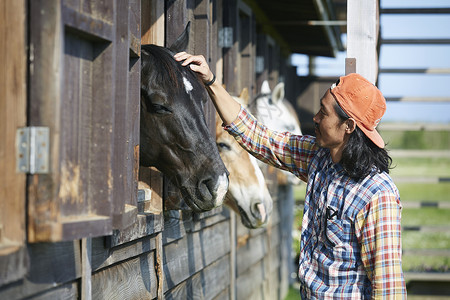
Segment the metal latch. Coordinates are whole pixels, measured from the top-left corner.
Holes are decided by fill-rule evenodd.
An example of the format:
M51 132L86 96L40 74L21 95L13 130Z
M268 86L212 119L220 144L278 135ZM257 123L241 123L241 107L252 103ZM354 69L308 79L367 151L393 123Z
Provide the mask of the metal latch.
M49 171L49 127L25 127L17 129L16 134L16 170L21 173L40 174L47 174Z
M219 30L218 43L220 48L231 48L233 45L233 28L231 27L224 27Z

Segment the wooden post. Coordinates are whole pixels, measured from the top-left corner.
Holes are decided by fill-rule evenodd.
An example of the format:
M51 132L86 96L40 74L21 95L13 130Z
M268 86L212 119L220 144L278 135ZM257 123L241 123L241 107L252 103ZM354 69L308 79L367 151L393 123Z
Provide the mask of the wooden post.
M141 45L150 44L155 44L160 46L164 46L164 25L165 27L164 1L154 0L141 0L141 23L142 27L141 34Z
M159 300L163 300L165 299L164 294L164 277L163 256L163 249L162 232L159 232L156 236L155 241L156 245L156 249L155 253L156 257L156 268L158 280L157 299Z
M16 173L16 129L26 126L27 77L26 16L28 1L16 1L0 0L0 38L1 42L0 47L0 80L1 84L0 91L0 180L0 285L20 279L27 271L27 253L25 245L26 235L25 227L26 205L26 173Z
M92 268L91 264L92 252L92 238L83 238L81 241L81 262L82 266L81 285L81 300L88 300L92 299Z
M236 213L232 212L230 212L230 246L231 244L230 254L230 300L235 300L236 298L236 286L235 282L236 276L236 242L237 244L236 235Z
M0 48L0 63L2 67L0 71L1 88L0 93L0 136L1 140L0 147L0 167L2 171L0 176L0 243L8 241L15 246L23 244L25 240L25 186L26 174L16 172L16 129L26 126L26 67L27 63L26 52L26 26L25 14L26 6L25 1L1 1L0 34L2 42Z
M358 0L347 0L347 58L356 58L356 72L360 74L373 83L376 82L378 70L378 63L377 48L379 21L378 10L378 0L372 0L362 1Z

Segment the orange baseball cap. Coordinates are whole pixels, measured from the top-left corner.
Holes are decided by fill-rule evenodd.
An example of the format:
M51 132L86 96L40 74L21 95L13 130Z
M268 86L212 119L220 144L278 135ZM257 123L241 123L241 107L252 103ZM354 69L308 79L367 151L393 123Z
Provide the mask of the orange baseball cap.
M352 73L341 77L330 89L330 91L340 106L350 118L355 119L357 125L364 133L372 141L380 148L384 148L385 144L382 138L376 129L377 126L386 110L386 101L380 90L377 87L360 75L356 73Z

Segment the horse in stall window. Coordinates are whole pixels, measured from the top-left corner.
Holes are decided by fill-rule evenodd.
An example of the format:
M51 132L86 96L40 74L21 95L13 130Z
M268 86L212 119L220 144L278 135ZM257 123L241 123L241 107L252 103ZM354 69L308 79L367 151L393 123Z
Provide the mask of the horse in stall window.
M193 211L198 212L210 210L222 204L228 188L228 172L221 159L214 140L206 124L203 107L208 98L205 87L199 80L197 76L190 68L182 66L172 58L175 53L185 50L189 41L189 34L190 22L184 31L171 47L167 48L154 45L143 45L141 49L141 105L140 128L140 165L146 167L154 166L162 172L174 185L178 187L184 200Z
M216 143L221 157L230 173L229 178L229 189L226 195L224 204L240 215L242 224L246 227L251 229L261 227L266 225L272 211L272 199L270 195L262 172L255 158L246 151L236 142L234 138L223 129L221 120L218 114L216 114ZM234 97L239 103L244 104L242 92L240 98Z

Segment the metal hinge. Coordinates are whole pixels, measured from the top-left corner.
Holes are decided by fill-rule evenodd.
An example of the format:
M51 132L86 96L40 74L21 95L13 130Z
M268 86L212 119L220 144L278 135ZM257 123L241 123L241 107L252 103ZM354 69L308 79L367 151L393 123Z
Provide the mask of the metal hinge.
M233 28L231 27L224 27L219 30L218 43L220 48L231 48L233 45Z
M49 171L49 127L25 127L17 129L16 134L16 170L21 173L38 174L47 174Z

